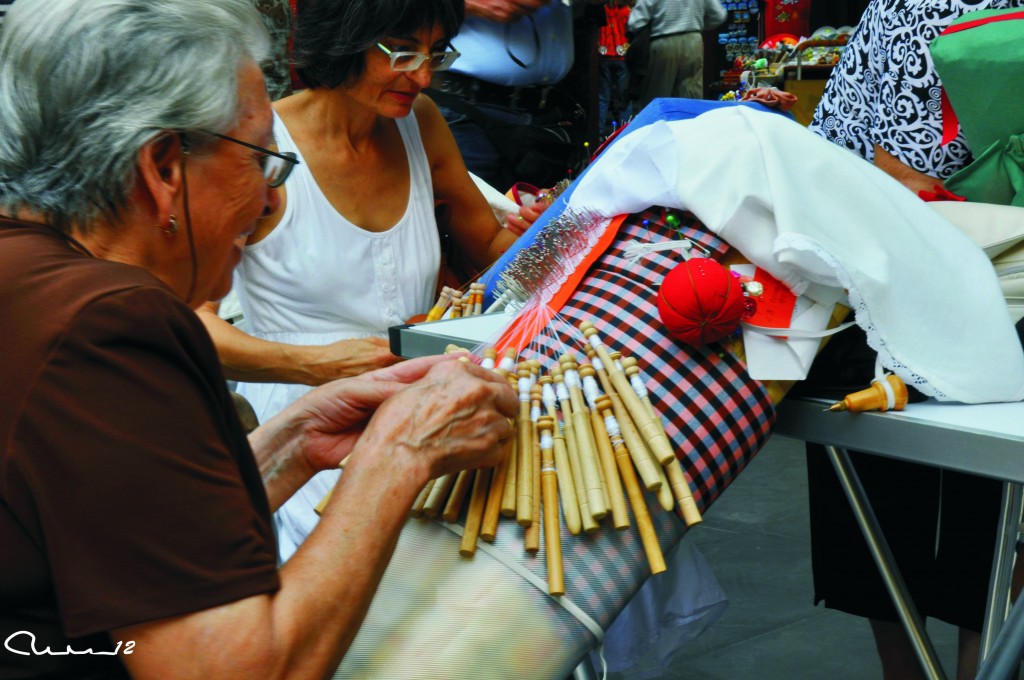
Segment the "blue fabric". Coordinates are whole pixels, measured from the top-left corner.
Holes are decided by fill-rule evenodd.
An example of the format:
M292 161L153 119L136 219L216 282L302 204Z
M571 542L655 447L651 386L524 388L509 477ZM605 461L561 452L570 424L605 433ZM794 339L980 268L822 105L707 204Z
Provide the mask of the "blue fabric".
M711 110L728 106L747 106L755 109L774 113L792 118L791 114L781 112L754 102L701 100L693 99L659 98L654 100L639 113L610 143L609 147L631 133L649 124L663 120L667 121L691 119ZM486 285L485 306L493 302L495 284L500 275L519 251L533 244L538 232L552 220L562 214L578 181L596 167L600 166L601 153L556 200L545 210L531 227L495 263L479 280Z

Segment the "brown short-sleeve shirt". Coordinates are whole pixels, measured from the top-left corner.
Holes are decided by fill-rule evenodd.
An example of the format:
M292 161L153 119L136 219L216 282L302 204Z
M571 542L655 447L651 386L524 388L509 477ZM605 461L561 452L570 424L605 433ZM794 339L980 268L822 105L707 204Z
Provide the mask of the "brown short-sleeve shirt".
M72 250L62 237L41 227L0 220L0 358L0 518L0 676L30 677L73 668L75 675L109 677L124 673L117 656L19 654L34 649L112 650L107 630L200 610L278 588L271 516L256 464L231 404L212 343L195 314L154 277L142 269L92 258Z

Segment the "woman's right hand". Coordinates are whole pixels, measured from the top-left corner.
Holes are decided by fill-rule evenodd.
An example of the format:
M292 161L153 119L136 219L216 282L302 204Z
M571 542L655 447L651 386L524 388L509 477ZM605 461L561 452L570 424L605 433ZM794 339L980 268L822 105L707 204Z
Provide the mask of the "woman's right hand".
M338 378L360 375L369 371L390 366L403 359L391 353L388 340L375 337L358 339L346 339L322 346L306 346L302 348L304 356L302 361L308 378L302 382L311 385L319 385Z
M449 360L433 364L425 375L385 400L376 411L363 433L359 443L373 445L374 450L393 456L409 455L408 461L425 473L424 481L464 469L497 465L504 454L503 441L512 435L511 419L518 411L518 396L505 379L495 373L468 362Z

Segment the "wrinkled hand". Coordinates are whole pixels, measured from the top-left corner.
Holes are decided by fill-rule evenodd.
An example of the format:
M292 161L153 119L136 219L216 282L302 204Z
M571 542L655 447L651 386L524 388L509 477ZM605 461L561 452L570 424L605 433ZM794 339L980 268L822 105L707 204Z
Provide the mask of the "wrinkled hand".
M466 0L466 14L499 23L508 23L535 12L546 4L549 0Z
M509 418L518 411L518 397L505 378L470 363L451 361L433 365L424 377L386 400L375 413L365 431L361 442L396 456L408 455L415 464L425 469L427 479L462 470L496 465L504 454L503 440L512 435L512 427Z
M389 342L384 338L371 337L359 339L345 339L320 347L306 347L308 356L304 362L309 378L307 384L320 385L339 378L360 375L369 371L390 366L403 360L390 352Z
M521 236L538 218L550 204L550 201L539 200L528 206L520 206L518 212L512 212L506 215L505 220L505 227L517 236Z
M312 470L334 469L349 453L363 432L366 425L381 404L426 375L430 368L439 363L453 363L453 357L449 355L428 357L403 362L390 367L366 373L360 376L330 382L307 393L286 410L286 416L295 427L303 429L304 456Z

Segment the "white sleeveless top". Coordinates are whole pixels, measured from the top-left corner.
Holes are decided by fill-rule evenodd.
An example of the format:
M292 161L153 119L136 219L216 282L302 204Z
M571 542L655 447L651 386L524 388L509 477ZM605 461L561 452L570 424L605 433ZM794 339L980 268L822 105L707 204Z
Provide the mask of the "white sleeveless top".
M325 197L280 117L274 114L274 133L279 150L295 152L300 162L286 182L286 206L280 223L266 238L246 248L233 280L244 317L244 329L255 337L289 344L322 345L346 338L386 337L389 326L404 323L409 317L427 312L433 303L441 254L435 217L431 174L414 113L406 117L394 120L404 143L410 171L410 190L405 213L394 226L383 232L370 232L355 225L338 212ZM336 481L337 471L321 472L283 506L276 515L282 559L286 559L317 523L313 507ZM261 422L265 422L311 388L300 384L238 383L237 391L249 400Z

